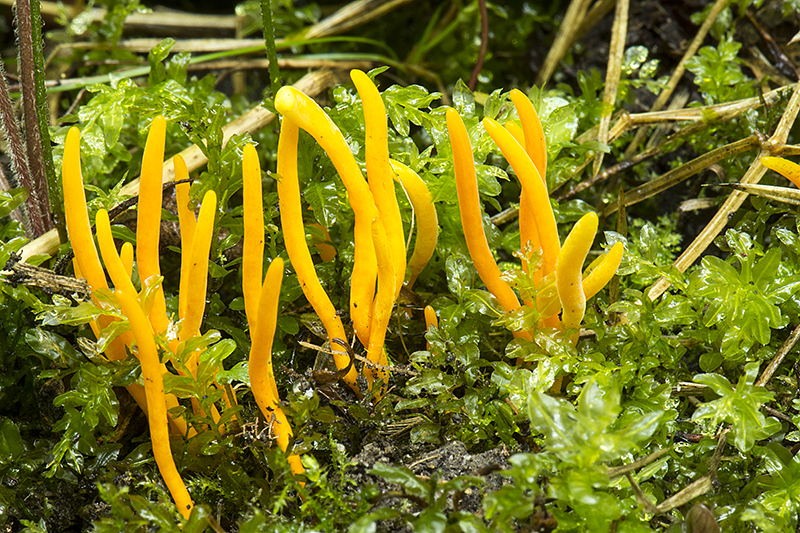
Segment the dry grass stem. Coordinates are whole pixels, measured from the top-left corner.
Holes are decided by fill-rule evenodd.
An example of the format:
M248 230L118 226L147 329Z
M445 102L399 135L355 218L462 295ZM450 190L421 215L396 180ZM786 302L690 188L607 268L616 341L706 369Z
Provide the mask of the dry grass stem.
M613 25L603 100L604 106L598 127L598 141L604 144L608 142L608 132L619 86L627 31L629 7L629 0L618 0ZM600 172L604 155L604 151L598 151L594 159L592 175L596 175Z
M667 83L667 87L660 93L656 101L651 108L651 111L658 111L662 109L667 102L677 86L685 71L686 62L694 56L706 37L717 17L724 7L728 4L728 0L716 0L709 13L680 61L673 71ZM626 158L631 157L635 152L646 134L646 129L641 129L635 136L625 153Z

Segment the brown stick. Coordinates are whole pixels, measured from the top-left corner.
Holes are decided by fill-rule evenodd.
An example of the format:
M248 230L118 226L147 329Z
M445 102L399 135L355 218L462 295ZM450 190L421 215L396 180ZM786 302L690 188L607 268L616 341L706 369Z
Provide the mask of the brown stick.
M766 386L778 367L800 338L800 325L798 325L792 332L756 381L755 386Z
M30 196L26 202L31 230L36 238L54 227L50 215L46 173L41 133L39 127L37 112L34 49L31 7L30 0L19 0L16 5L16 13L20 68L20 79L23 89L22 93L23 115L25 127L25 143L30 174L22 180L29 178L28 183L22 183L30 190Z

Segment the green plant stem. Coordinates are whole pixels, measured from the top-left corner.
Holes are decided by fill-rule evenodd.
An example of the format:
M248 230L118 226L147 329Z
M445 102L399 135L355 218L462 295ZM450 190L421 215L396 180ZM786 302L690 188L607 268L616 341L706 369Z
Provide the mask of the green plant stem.
M267 54L269 61L269 75L273 98L282 84L278 62L273 23L272 17L271 0L260 0L262 16L263 31Z

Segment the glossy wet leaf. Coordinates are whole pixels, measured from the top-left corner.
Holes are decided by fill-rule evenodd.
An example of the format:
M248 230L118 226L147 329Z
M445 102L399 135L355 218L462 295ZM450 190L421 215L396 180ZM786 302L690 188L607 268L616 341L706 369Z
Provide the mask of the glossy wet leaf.
M780 430L781 424L774 419L766 417L759 409L763 404L772 400L774 395L762 387L753 385L758 373L759 366L756 362L745 365L745 372L740 378L735 388L724 376L717 374L700 374L694 377L695 382L709 386L720 398L700 405L695 411L692 417L693 420L711 419L713 425L723 421L733 424L734 445L742 452L750 450L756 441L769 437Z
M584 386L578 401L577 409L566 401L554 398L537 391L531 391L528 401L528 414L534 427L545 434L548 449L567 463L585 467L600 461L612 460L637 447L637 443L651 436L656 430L663 411L658 410L651 412L621 428L611 427L620 412L619 393L610 382L601 387L596 379L591 379Z

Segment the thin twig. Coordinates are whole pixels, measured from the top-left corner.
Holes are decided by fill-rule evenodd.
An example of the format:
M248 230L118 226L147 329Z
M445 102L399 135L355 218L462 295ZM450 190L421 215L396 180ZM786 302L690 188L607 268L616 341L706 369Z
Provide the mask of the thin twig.
M662 192L690 178L713 164L752 149L759 147L765 139L756 135L748 137L720 147L705 153L694 159L677 167L633 190L627 192L624 204L627 207L635 204ZM606 207L603 212L603 218L615 212L619 207L619 202L613 202Z
M369 360L366 357L353 353L350 353L351 357L370 368L382 371L412 376L416 376L419 374L414 371L408 370L395 366L384 366ZM333 355L332 351L321 346L304 341L298 341L299 346L329 355Z
M478 0L480 9L481 25L481 43L478 58L475 66L473 70L467 87L473 92L476 86L478 77L483 67L484 62L488 47L489 32L488 15L486 0Z
M610 125L612 112L615 104L621 75L622 62L626 40L629 6L629 0L618 0L617 3L612 31L603 100L604 107L600 118L598 140L605 145L608 140L608 130ZM604 155L603 151L599 150L595 157L593 166L592 175L596 175L600 172Z
M800 338L800 325L798 325L792 332L756 381L755 386L766 386L775 372L786 356L791 350Z
M667 85L662 91L652 106L650 111L658 111L662 109L667 102L677 86L685 71L685 66L688 60L695 55L722 9L728 4L728 0L717 0L710 11L685 53L678 64L673 70ZM633 140L626 150L625 157L628 158L633 155L646 134L647 128L642 128L636 134Z
M87 94L87 90L85 87L80 90L78 94L64 115L71 115L75 110L78 106L83 97Z

